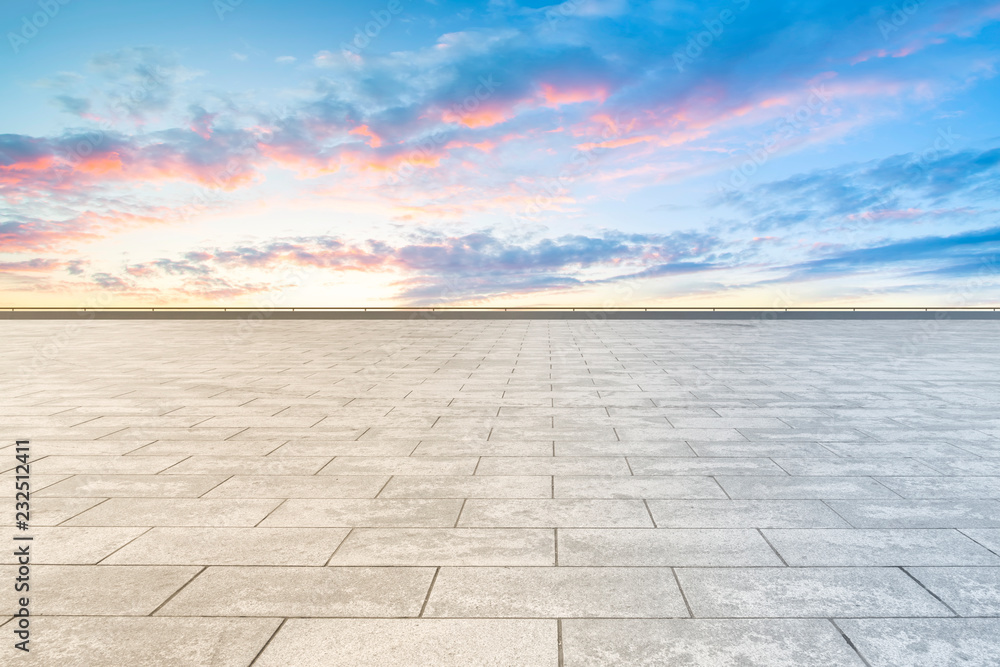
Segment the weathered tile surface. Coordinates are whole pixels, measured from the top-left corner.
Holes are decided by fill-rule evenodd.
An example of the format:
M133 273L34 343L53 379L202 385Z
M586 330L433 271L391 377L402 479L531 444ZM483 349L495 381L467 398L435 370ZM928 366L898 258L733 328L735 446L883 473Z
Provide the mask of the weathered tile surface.
M543 529L480 528L428 529L359 528L353 530L330 560L330 565L554 565L555 542L554 531Z
M648 510L642 500L533 499L469 499L465 505L457 525L471 527L579 527L632 528L653 526Z
M948 609L900 569L851 567L847 568L693 568L677 570L679 581L696 617L885 617L952 616Z
M157 615L176 616L352 617L395 617L418 616L434 573L434 568L398 567L381 568L351 567L328 568L310 567L210 567L161 609Z
M306 667L354 667L358 665L397 667L404 665L438 665L442 667L465 667L469 665L528 665L540 667L556 667L558 663L558 636L556 620L493 619L292 619L285 624L257 661L255 667L284 667L290 664Z
M647 504L658 527L669 528L835 528L849 527L848 523L820 500L736 500L714 499L710 500L649 500Z
M958 614L962 616L1000 616L1000 568L992 567L914 567L905 569Z
M834 626L825 620L657 620L636 619L632 620L568 620L563 622L563 648L566 667L618 665L689 667L851 667L862 667L864 663L842 638Z
M920 322L884 321L265 321L234 337L239 323L222 321L90 321L64 332L65 321L4 322L0 417L10 436L32 440L33 625L39 648L24 665L547 665L812 666L990 665L999 654L1000 592L1000 370L995 323L943 321L928 335ZM13 483L12 443L1 442L0 478ZM36 358L39 340L67 336L54 357ZM12 550L5 550L0 577L13 576ZM8 633L13 599L0 606Z
M182 667L247 667L272 636L280 623L280 619L226 618L181 618L75 617L39 617L32 622L34 637L46 639L37 643L22 663L39 666L64 665L68 667L133 667L137 665L158 665Z
M1000 557L975 542L956 530L948 529L765 529L762 533L790 566L873 566L986 565L1000 566Z
M224 565L324 565L348 532L346 528L204 527L158 527L152 529L113 554L103 561L112 564L135 564L142 565L165 564Z
M780 565L781 561L757 531L746 529L605 529L558 529L559 564L571 566L580 565L607 566L684 566L705 565L725 567L734 566L757 566Z
M161 566L139 567L101 565L39 565L33 569L30 596L33 616L148 616L201 571L197 566ZM0 575L12 582L16 575L14 566L0 567ZM9 612L15 600L12 594L3 603L5 612Z
M1000 635L1000 619L845 619L837 622L872 667L931 667L975 665L991 666L998 664L997 646Z
M458 617L564 617L688 617L688 612L670 568L608 567L547 568L543 567L443 567L440 572L425 611L425 616Z

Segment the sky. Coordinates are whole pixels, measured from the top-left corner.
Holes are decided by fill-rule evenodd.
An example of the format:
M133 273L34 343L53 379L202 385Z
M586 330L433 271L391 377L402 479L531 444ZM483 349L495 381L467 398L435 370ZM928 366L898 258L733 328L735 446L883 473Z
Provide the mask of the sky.
M825 2L568 0L560 5L541 1L363 0L347 3L246 0L6 0L0 14L0 306L178 306L331 307L394 306L728 307L953 307L995 305L1000 292L1000 1Z

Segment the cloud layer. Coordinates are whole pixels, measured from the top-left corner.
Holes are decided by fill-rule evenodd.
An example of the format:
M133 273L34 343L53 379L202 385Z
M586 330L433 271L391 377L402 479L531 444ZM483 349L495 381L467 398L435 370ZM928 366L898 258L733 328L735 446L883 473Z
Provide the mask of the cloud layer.
M209 61L195 61L175 44L102 51L31 84L62 121L46 133L0 133L0 275L13 302L37 294L106 292L123 301L209 302L260 295L283 286L275 275L287 270L315 272L340 300L349 281L362 279L374 300L397 303L458 303L497 298L571 300L622 280L637 281L646 302L715 290L721 295L770 285L859 276L856 285L839 284L808 298L857 298L883 269L886 291L905 273L934 293L934 280L956 280L993 253L999 189L1000 131L991 115L1000 6L990 2L913 3L903 9L848 2L683 5L615 0L572 0L556 6L530 7L508 2L462 8L408 7L366 42L300 44L287 38L269 55L242 46L231 67L257 68L264 82L219 82ZM168 253L157 251L157 239L171 231Z

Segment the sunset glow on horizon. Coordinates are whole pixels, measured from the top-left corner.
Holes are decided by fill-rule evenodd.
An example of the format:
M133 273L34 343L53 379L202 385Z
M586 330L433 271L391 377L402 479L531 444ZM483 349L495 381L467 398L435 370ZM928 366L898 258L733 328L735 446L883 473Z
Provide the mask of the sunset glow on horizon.
M0 8L3 111L0 122L0 306L255 306L292 307L455 306L675 307L994 306L1000 291L1000 89L1000 4L993 2L816 3L571 0L563 2L383 0L355 5L218 0L141 3L103 0L15 0Z

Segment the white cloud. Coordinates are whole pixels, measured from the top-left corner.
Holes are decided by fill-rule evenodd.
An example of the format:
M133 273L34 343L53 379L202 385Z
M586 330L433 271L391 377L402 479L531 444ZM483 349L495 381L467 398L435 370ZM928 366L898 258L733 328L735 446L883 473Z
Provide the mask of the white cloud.
M330 50L321 50L314 55L313 60L315 66L320 67L330 67L334 64L336 56Z

